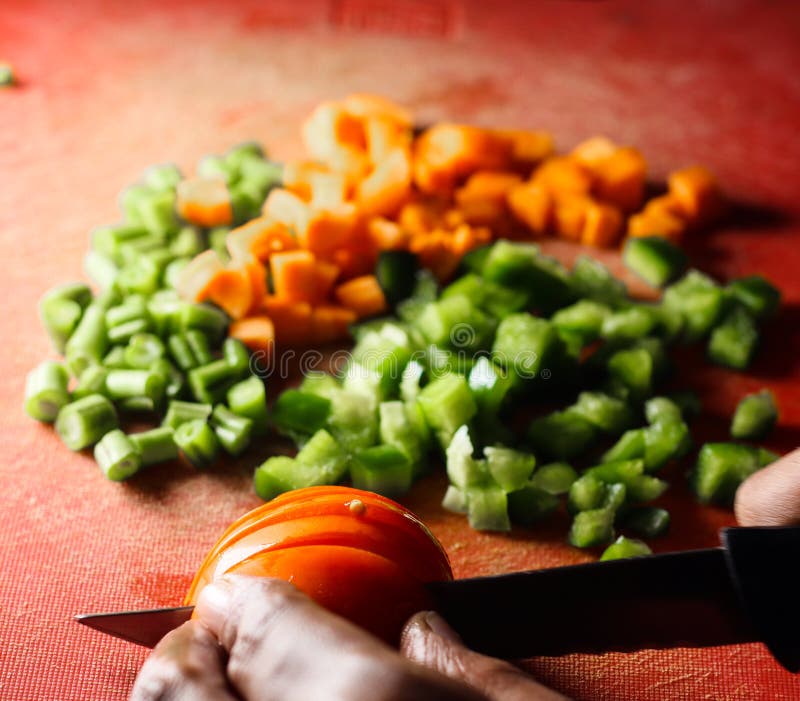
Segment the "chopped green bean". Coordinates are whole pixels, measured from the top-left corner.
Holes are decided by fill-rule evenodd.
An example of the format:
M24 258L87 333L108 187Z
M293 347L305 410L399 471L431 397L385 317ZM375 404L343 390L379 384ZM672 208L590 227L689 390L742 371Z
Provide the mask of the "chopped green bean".
M125 356L125 348L122 346L113 346L104 357L102 361L103 366L108 369L126 369L127 367Z
M196 362L196 366L206 365L212 362L214 359L210 349L208 338L203 332L195 329L190 329L185 332L184 337L190 348L193 356Z
M605 549L600 558L601 561L632 558L644 556L652 554L652 550L642 541L619 536L616 541Z
M223 358L190 370L188 374L189 386L195 399L200 402L214 404L222 402L225 398L228 390L239 380L239 374L233 371Z
M243 376L247 375L250 368L250 354L247 348L239 339L228 338L223 342L222 351L225 360L232 368Z
M86 308L78 325L65 345L66 362L72 374L78 376L90 365L100 363L108 347L108 338L106 330L104 309L98 303L93 303Z
M96 251L90 251L85 255L83 264L84 270L88 277L96 283L102 290L111 287L116 282L120 271L114 261L102 254Z
M156 405L163 399L165 388L165 381L163 375L147 370L123 369L113 369L108 372L106 379L106 386L108 397L115 400L137 397L147 397Z
M248 418L252 421L252 429L253 435L258 436L264 435L267 431L267 415L266 392L263 381L254 375L247 379L237 383L228 390L227 401L229 408L237 415Z
M136 369L149 369L157 360L162 359L166 351L163 343L157 336L147 333L140 333L131 337L125 350L125 361L128 367Z
M77 451L90 446L97 442L108 432L118 427L118 421L116 412L110 401L105 396L94 394L82 398L65 406L60 410L56 422L56 430L63 441L71 450Z
M29 416L37 420L45 422L54 422L61 408L68 404L70 399L67 387L69 376L63 365L52 361L45 361L28 373L25 388L25 409Z
M190 420L179 425L174 433L174 441L188 460L197 468L206 468L216 461L219 450L219 442L215 433L204 420Z
M147 466L176 459L178 455L178 448L174 440L173 430L167 426L162 426L142 432L131 434L129 438L141 456L142 466Z
M105 383L108 372L107 368L101 365L91 365L82 372L78 380L78 383L72 393L72 399L76 400L92 394L101 394L105 396L106 392L106 388Z
M238 456L249 446L252 428L252 421L248 418L239 416L220 404L214 407L210 419L210 424L213 428L222 447L231 455Z
M210 417L212 410L211 404L202 404L175 400L169 402L167 411L161 425L171 428L174 432L182 424L194 420L200 420L205 421Z
M94 458L100 468L108 479L115 481L122 481L128 479L139 471L142 466L141 456L137 448L130 438L122 430L114 429L105 434L94 447Z

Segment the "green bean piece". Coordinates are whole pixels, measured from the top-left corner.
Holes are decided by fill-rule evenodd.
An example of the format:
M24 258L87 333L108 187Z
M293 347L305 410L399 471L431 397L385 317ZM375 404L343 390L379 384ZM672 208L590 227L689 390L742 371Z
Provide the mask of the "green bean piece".
M79 323L83 310L77 302L69 299L55 297L50 299L43 299L39 306L40 318L57 352L63 353L67 341Z
M606 497L606 486L604 482L597 478L591 475L584 475L573 482L568 491L568 497L567 506L569 513L576 513L596 509L601 507Z
M108 432L118 427L117 415L113 405L107 398L99 394L93 394L82 398L63 407L57 417L55 427L57 432L65 444L74 452L90 446L97 442Z
M113 346L103 359L101 364L108 369L126 369L127 367L125 356L125 348L122 346Z
M174 440L173 430L167 426L162 426L142 432L131 434L129 438L141 456L142 467L175 459L178 457L178 448Z
M185 332L184 336L191 350L197 365L206 365L214 360L210 348L208 338L202 331L191 329Z
M78 379L78 383L72 393L72 401L80 399L91 394L101 394L105 396L106 392L106 388L105 383L108 372L107 368L101 365L92 365L85 369Z
M224 226L219 226L211 229L208 233L208 238L209 248L215 251L222 262L226 263L230 260L230 255L226 245L228 233L230 232L230 227Z
M169 332L177 330L178 326L177 318L182 307L183 303L177 294L174 290L160 290L150 297L147 303L147 309L153 324L155 332L162 337L166 336Z
M651 555L652 551L644 542L634 539L630 539L624 536L619 536L616 541L605 549L600 558L601 561L621 559Z
M190 388L196 400L200 402L215 404L222 402L231 386L239 379L237 375L223 358L199 367L190 370L188 375Z
M128 479L139 471L142 466L141 456L135 444L124 432L118 429L114 429L105 434L94 448L94 457L98 465L108 479L115 481L122 481Z
M105 312L109 309L122 303L123 299L122 294L117 284L115 284L103 290L94 298L94 304L96 305Z
M551 495L559 495L568 493L572 485L578 478L577 472L569 464L562 462L557 462L544 465L536 469L530 480L531 485Z
M760 440L767 436L773 428L778 418L778 412L773 393L767 390L762 391L746 396L739 402L732 420L730 432L734 438L746 440Z
M178 222L175 212L175 193L171 190L166 190L154 193L151 188L150 194L138 203L138 212L142 223L151 233L159 235L166 235L178 229Z
M214 429L220 443L229 454L236 456L240 455L249 446L252 428L252 421L248 418L239 416L220 404L215 406L209 422Z
M183 178L180 170L176 164L172 163L165 163L151 166L146 169L143 176L144 183L154 190L159 191L166 191L173 190Z
M197 255L206 249L204 237L202 233L197 227L190 225L186 225L179 230L170 243L171 250L175 256L182 257L191 258Z
M149 322L145 317L128 321L108 329L107 333L109 341L114 345L127 344L135 335L147 332L149 328Z
M129 397L117 400L115 405L121 414L154 413L157 409L157 405L151 398L144 396L139 396L135 397Z
M227 327L229 320L224 312L217 308L207 304L194 304L184 303L180 309L178 316L178 330L185 331L192 329L204 331L212 343L221 339Z
M121 249L124 245L149 236L147 230L139 226L124 225L103 226L93 230L91 236L93 250L105 256L117 264L122 263Z
M13 68L9 63L0 63L0 88L7 88L12 86L16 83L16 79Z
M569 543L575 547L584 548L607 544L614 538L614 529L613 525L614 517L614 512L603 508L583 511L575 515L568 537Z
M127 294L136 293L150 295L158 291L160 278L160 268L149 258L139 256L135 261L131 261L120 270L117 279L117 283L122 291Z
M184 374L165 358L159 358L150 365L149 370L160 375L164 378L165 386L165 390L164 394L167 399L173 399L180 396L185 387L186 383Z
M162 277L164 286L173 289L177 288L179 277L182 271L192 259L189 257L178 257L168 263L163 272Z
M219 442L215 433L209 425L203 420L190 420L179 425L174 434L174 441L185 456L194 466L201 469L207 467L216 461L219 449Z
M154 404L158 404L162 399L165 391L165 381L162 375L146 370L120 369L111 369L106 378L106 385L109 398L115 400L136 397L146 397L152 400Z
M625 515L623 523L624 527L631 530L637 535L647 538L654 538L665 534L669 528L670 522L670 517L669 512L662 508L654 507L636 507L631 509Z
M228 364L232 368L242 376L246 376L250 369L250 354L246 346L239 340L232 338L227 338L224 342L222 347L223 357Z
M228 390L227 397L228 406L235 414L250 419L252 423L252 434L258 436L263 435L268 431L267 418L267 410L265 385L261 379L256 376L252 376L236 384Z
M69 376L64 366L53 361L45 361L29 372L26 379L25 394L25 410L28 415L37 420L44 422L54 422L61 408L69 403L70 399L67 387Z
M206 421L211 414L213 407L209 404L202 404L175 400L169 402L167 411L161 425L171 428L174 432L182 424L189 421L198 420Z
M92 280L102 289L106 289L114 285L119 275L120 271L118 267L112 259L96 251L91 250L85 255L83 263L84 270L87 275Z
M41 299L39 305L40 318L56 349L63 353L66 342L77 326L81 318L83 311L92 301L92 293L89 287L83 283L67 283L56 287L48 291Z
M128 322L148 318L147 304L142 296L129 296L122 304L109 308L105 313L105 321L108 329L113 328Z
M78 376L90 365L100 363L108 347L108 338L106 330L104 309L96 303L92 303L86 308L77 327L65 345L66 362L68 367L73 375Z
M199 366L200 364L195 356L186 336L183 334L173 334L168 339L168 347L171 355L180 369L184 371L190 370Z
M142 333L132 336L125 350L125 359L126 363L130 368L139 369L149 369L155 362L163 357L166 351L163 343L157 336L147 333Z

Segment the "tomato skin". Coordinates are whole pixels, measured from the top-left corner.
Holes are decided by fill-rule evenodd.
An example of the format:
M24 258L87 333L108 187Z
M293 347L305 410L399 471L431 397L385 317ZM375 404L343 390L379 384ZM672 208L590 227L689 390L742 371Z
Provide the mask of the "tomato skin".
M401 567L387 559L366 551L342 546L304 546L267 552L243 561L230 569L227 573L271 577L289 581L325 608L353 622L392 645L396 645L404 623L416 612L431 607L431 600L422 583L407 574Z
M186 604L193 604L204 586L227 573L276 577L291 582L326 608L347 618L391 643L397 643L403 624L412 613L432 605L423 583L452 579L452 573L446 553L424 524L404 507L382 496L346 487L312 487L286 493L244 515L230 526L209 553L198 571L186 597Z

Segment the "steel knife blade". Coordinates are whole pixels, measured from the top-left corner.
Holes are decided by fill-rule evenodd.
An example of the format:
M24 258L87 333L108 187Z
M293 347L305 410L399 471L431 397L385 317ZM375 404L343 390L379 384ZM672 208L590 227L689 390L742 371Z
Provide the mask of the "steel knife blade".
M800 650L795 646L786 651L800 627L797 611L771 616L765 628L763 612L755 611L751 600L783 586L793 599L796 570L787 578L785 568L777 567L771 576L769 563L776 559L789 538L795 546L800 545L800 528L724 529L722 547L687 551L427 584L437 609L471 648L486 654L511 659L581 652L592 653L650 648L715 646L763 640L786 668L795 671L800 667ZM162 636L191 617L192 606L76 616L78 622L98 630L152 648ZM743 583L752 581L765 591L743 591Z

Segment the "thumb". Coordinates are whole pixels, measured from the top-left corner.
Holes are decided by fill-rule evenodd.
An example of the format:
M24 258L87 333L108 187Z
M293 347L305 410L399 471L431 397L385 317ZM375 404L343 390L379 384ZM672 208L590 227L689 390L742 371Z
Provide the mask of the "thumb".
M440 615L432 611L418 613L409 620L403 632L401 642L401 652L409 659L454 679L464 681L495 701L558 701L566 698L542 685L510 663L476 653L463 645L461 640Z
M775 526L800 524L800 448L756 472L744 481L737 491L735 501L735 513L740 526Z

